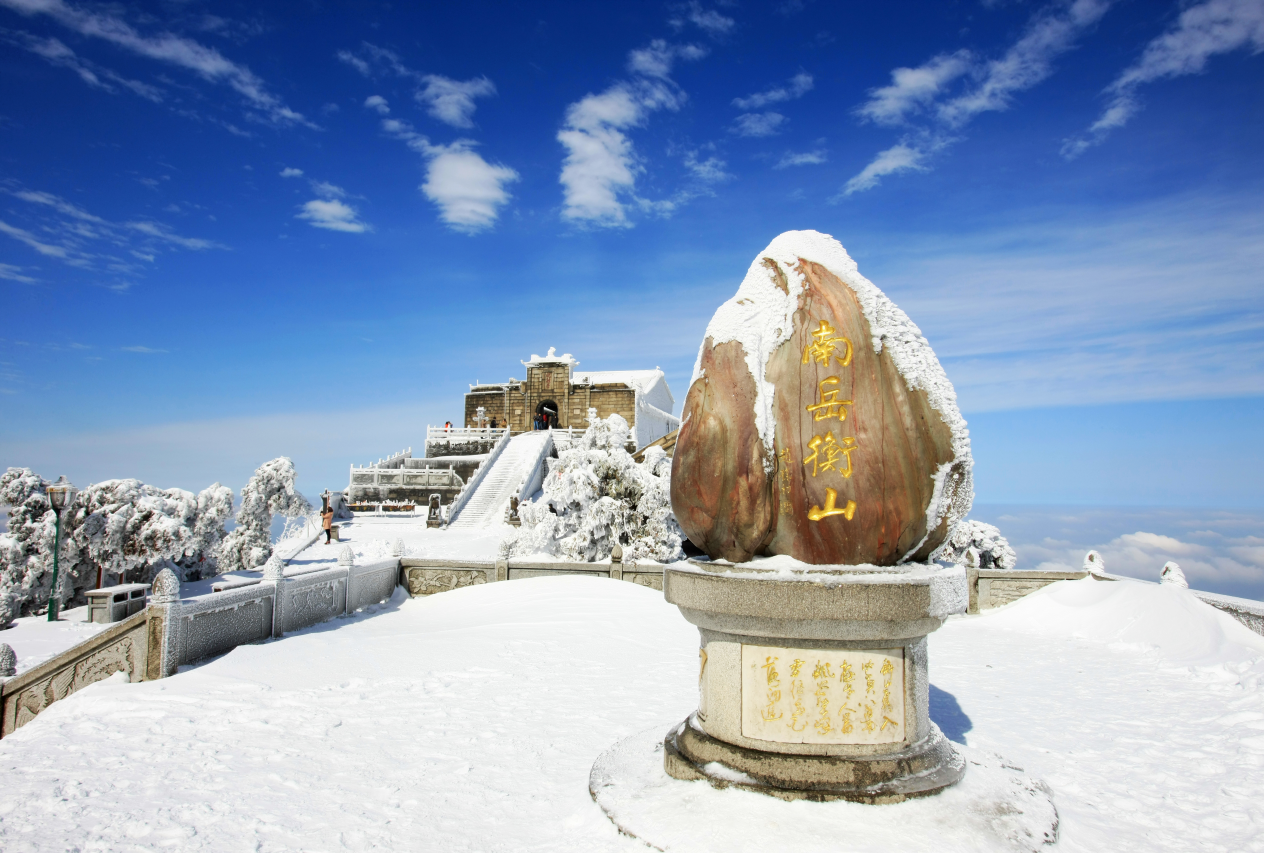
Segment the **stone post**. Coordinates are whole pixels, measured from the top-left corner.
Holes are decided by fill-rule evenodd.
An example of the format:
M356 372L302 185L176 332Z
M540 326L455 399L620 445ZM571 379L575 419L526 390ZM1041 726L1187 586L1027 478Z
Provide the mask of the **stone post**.
M354 579L355 551L349 544L341 549L338 559L338 566L347 570L345 582L344 609L344 614L348 616L354 613L355 596L353 587Z
M170 569L162 569L153 582L148 610L147 625L148 647L145 680L154 680L174 675L180 662L180 581Z
M285 562L278 556L274 554L265 564L263 568L263 583L270 583L274 586L273 600L272 637L278 638L284 635L284 576Z
M508 560L503 558L498 558L495 562L495 581L503 581L508 580Z
M610 578L617 580L623 580L623 565L622 561L623 553L621 546L619 544L615 544L612 549L611 556L611 561Z

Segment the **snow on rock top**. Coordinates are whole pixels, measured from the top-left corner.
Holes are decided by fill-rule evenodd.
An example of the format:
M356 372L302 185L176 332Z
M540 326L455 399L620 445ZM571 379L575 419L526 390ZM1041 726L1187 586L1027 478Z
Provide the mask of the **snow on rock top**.
M708 338L714 345L736 340L745 350L746 363L756 385L755 420L770 461L775 455L774 387L765 379L767 363L777 348L790 339L793 331L793 317L805 287L805 276L797 269L801 259L822 265L853 290L872 331L872 348L877 355L886 347L895 365L911 389L922 390L951 431L956 460L970 460L969 433L957 405L955 392L932 348L917 326L879 288L859 273L857 264L835 238L819 232L808 230L781 233L755 258L736 293L716 311L706 330L690 383L700 378L702 354ZM772 261L784 276L787 288L784 293L765 259Z

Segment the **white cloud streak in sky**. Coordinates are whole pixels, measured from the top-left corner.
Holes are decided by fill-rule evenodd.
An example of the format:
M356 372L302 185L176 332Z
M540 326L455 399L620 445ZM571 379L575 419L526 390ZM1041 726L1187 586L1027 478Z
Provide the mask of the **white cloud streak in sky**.
M116 250L151 264L163 249L175 248L196 251L227 248L212 240L182 236L163 223L142 219L120 222L111 222L51 193L25 189L3 190L10 196L32 205L30 218L35 231L0 220L0 233L24 244L39 254L73 267L130 276L138 274L143 268L134 261L110 252ZM110 285L124 288L130 285Z
M387 100L380 95L374 95L367 98L364 103L364 108L373 109L381 115L387 115L391 112Z
M1000 58L981 63L968 51L938 55L917 68L896 68L892 73L892 85L871 90L869 99L855 110L860 118L884 125L904 125L914 116L925 116L927 123L879 154L843 187L840 198L878 186L882 177L903 172L926 170L930 155L958 140L953 134L983 112L1008 110L1017 94L1035 86L1054 72L1054 60L1074 47L1078 38L1096 24L1115 0L1065 0L1035 14L1023 34ZM950 96L953 82L968 81L965 90Z
M675 30L680 30L691 24L695 26L713 38L720 38L731 32L736 26L735 20L712 9L705 9L698 0L692 0L680 9L668 22Z
M617 82L600 93L587 95L567 108L563 125L556 137L567 151L559 178L564 194L563 218L574 223L602 227L630 227L629 205L652 210L655 204L638 198L635 192L636 175L643 170L627 131L644 124L651 114L661 109L678 110L686 95L669 77L676 60L697 60L705 55L705 50L693 45L675 45L656 39L649 46L630 52L628 64L632 79Z
M1073 159L1104 140L1110 132L1125 125L1141 107L1137 91L1143 85L1162 79L1202 73L1211 57L1245 48L1254 53L1264 52L1264 3L1259 0L1210 0L1184 10L1171 28L1148 44L1139 60L1124 71L1105 91L1111 100L1097 121L1082 135L1066 140L1062 148L1063 157Z
M46 15L65 27L85 37L100 39L140 56L188 70L211 82L226 84L245 98L252 107L276 124L299 124L314 126L299 113L291 109L268 90L264 82L248 68L226 58L216 50L191 39L169 33L152 36L143 35L116 14L104 11L89 11L60 0L0 0L0 5L27 16Z
M880 153L858 174L849 180L842 191L845 196L877 186L882 177L908 171L922 171L926 169L924 162L926 154L921 149L901 143Z
M910 115L920 112L943 93L947 85L963 75L971 68L973 58L969 51L961 50L951 54L942 54L915 68L900 67L892 70L892 85L871 90L869 100L856 109L856 114L863 119L882 125L897 125L905 123Z
M416 93L416 100L425 106L431 116L454 127L469 128L475 126L472 117L476 107L475 98L488 97L497 94L493 82L484 76L461 82L441 75L430 74L423 78L425 86Z
M814 84L813 75L801 72L793 77L785 86L776 87L742 98L735 98L732 103L735 107L745 110L758 110L770 104L798 99L812 89Z
M38 38L23 31L6 36L8 40L30 51L55 66L72 70L89 86L113 93L122 88L153 102L160 103L163 99L162 89L146 83L124 77L76 54L73 50L56 38Z
M808 152L788 152L774 165L774 169L782 169L799 166L824 164L827 160L827 154L823 148Z

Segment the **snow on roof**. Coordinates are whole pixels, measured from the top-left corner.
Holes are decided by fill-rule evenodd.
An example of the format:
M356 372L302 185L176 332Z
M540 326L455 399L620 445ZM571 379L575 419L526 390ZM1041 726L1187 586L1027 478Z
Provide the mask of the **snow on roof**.
M573 381L577 383L591 382L593 384L623 383L639 391L644 394L649 392L657 382L663 379L664 373L658 369L651 370L626 370L573 372Z
M520 362L525 366L529 366L533 364L552 364L556 363L567 364L573 367L581 363L570 354L566 353L561 356L556 356L556 347L550 347L546 356L542 357L536 354L532 354L531 358L527 361Z

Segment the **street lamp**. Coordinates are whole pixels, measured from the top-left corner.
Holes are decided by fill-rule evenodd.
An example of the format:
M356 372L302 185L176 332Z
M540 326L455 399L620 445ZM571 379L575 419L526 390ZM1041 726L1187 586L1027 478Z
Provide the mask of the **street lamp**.
M56 526L54 552L54 561L52 581L48 611L48 622L57 621L59 608L58 591L58 562L60 546L61 516L63 510L72 505L78 490L62 475L57 482L49 486L46 490L52 508L56 517Z

